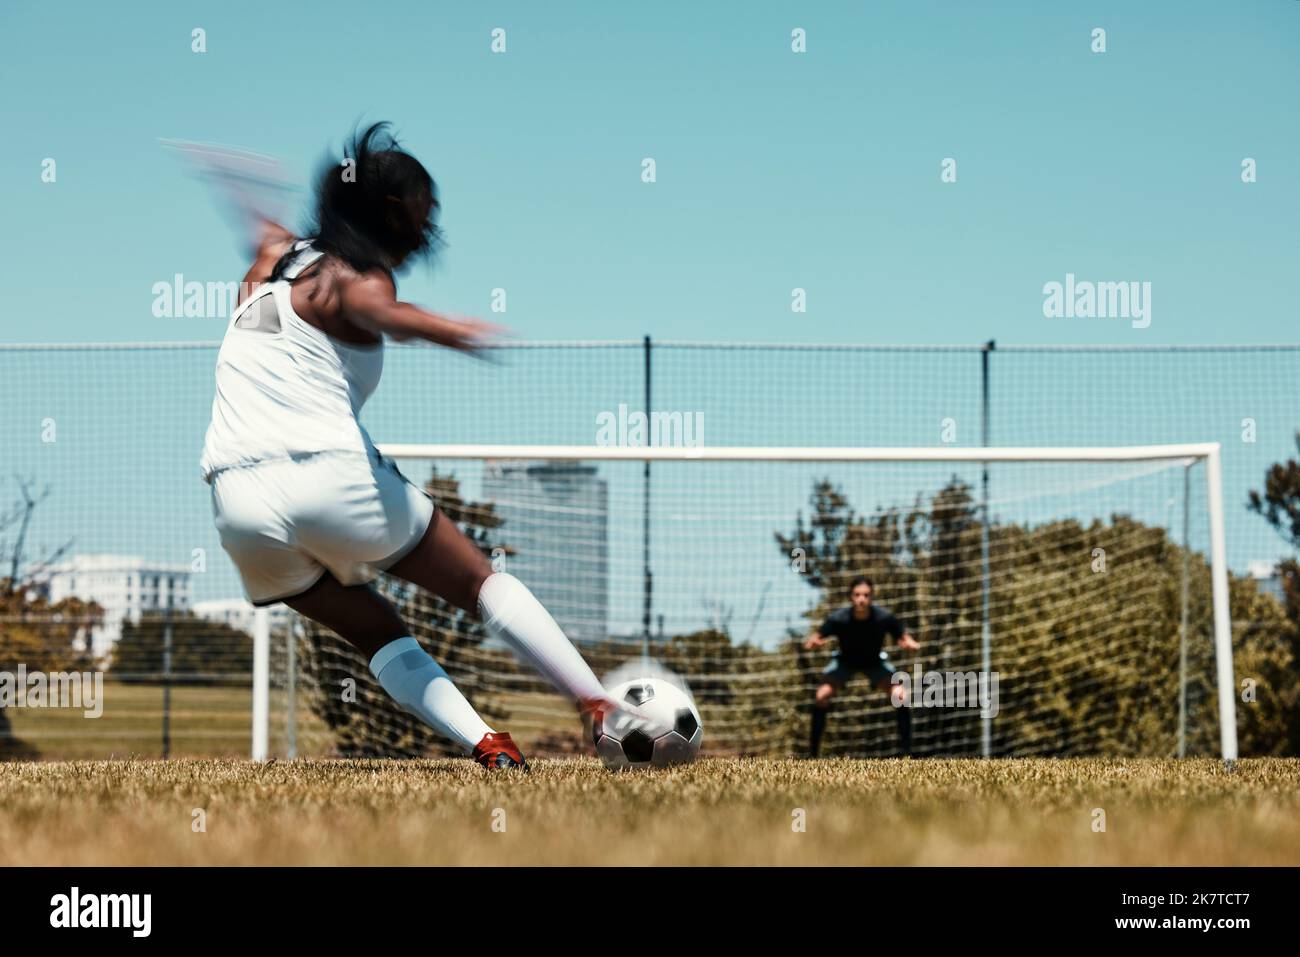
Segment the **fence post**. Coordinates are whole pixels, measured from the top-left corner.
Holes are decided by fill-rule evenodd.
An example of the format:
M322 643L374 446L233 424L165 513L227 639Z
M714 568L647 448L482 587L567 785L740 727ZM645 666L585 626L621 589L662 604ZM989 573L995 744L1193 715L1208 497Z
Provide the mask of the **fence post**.
M990 518L989 513L990 491L989 463L985 460L982 464L981 515L981 562L982 602L981 625L982 669L985 680L989 680L992 671L991 654L990 591ZM989 447L991 442L990 411L990 387L989 376L990 354L996 347L995 340L988 340L981 352L981 447ZM992 746L992 715L985 710L981 715L981 755L986 758L991 756Z
M251 757L253 761L265 761L267 757L269 712L269 655L270 637L269 614L266 608L257 608L254 613L253 638L252 736Z
M286 756L291 759L296 758L298 753L297 742L296 659L296 643L298 635L298 623L291 619L286 619L286 638L287 642L286 657L287 678L286 687Z
M643 609L643 637L642 658L648 658L651 637L652 617L652 574L650 566L650 539L651 517L650 507L651 485L651 461L646 458L643 469L644 490L643 501L643 586L644 590ZM652 414L652 361L651 357L652 349L651 337L647 334L644 338L644 412L648 420Z
M162 759L167 760L170 756L170 746L171 742L170 723L173 633L172 616L172 601L173 581L168 579L168 599L164 614L162 660L163 695L162 706Z
M1189 460L1184 466L1183 535L1183 558L1180 625L1179 682L1179 699L1177 757L1186 758L1187 680L1187 634L1189 618L1189 587L1190 565L1190 472L1196 460Z

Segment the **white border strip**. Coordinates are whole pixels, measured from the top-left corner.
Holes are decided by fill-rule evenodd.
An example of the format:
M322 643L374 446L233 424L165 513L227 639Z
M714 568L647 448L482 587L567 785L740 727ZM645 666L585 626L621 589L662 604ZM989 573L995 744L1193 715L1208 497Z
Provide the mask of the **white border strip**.
M1102 354L1113 353L1179 353L1300 352L1300 343L1259 343L1208 345L1148 344L1001 344L991 349L983 343L922 344L918 343L809 343L748 341L668 340L651 341L651 350L663 348L682 350L740 350L789 352L806 351L826 351L932 353L1084 353ZM213 349L221 347L221 340L183 340L179 341L61 342L0 343L0 353L32 351L103 351L126 350ZM644 339L612 340L512 340L485 344L479 348L504 350L553 349L644 349ZM437 348L428 343L408 342L400 348Z
M631 447L617 446L405 444L380 444L380 453L395 459L452 459L586 461L704 461L923 462L972 462L1019 461L1066 462L1207 459L1219 452L1219 443L1102 447L901 447L890 448L850 447L749 447L731 446L699 447Z

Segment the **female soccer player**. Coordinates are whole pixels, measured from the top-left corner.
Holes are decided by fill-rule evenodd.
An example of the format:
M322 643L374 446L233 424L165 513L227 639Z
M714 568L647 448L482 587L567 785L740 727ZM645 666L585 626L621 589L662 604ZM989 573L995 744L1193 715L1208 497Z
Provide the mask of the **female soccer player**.
M394 700L490 768L528 766L509 736L488 727L434 660L421 649L394 608L368 584L382 571L401 577L482 618L487 628L587 711L617 706L555 622L524 585L509 574L495 573L480 551L377 451L357 416L379 382L385 336L398 340L417 338L471 353L498 331L486 322L452 320L396 298L394 271L412 259L430 255L438 237L436 184L421 164L398 146L382 123L355 137L346 160L325 170L318 179L315 224L302 240L274 222L262 220L253 260L217 359L215 400L201 463L223 547L237 565L247 596L256 606L281 602L337 633L369 658L371 672Z

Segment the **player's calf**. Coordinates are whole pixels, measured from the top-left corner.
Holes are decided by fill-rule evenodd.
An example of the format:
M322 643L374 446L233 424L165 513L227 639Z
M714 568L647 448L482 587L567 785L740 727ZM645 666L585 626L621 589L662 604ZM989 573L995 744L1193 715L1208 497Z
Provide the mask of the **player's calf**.
M819 756L820 746L824 733L829 709L836 689L834 683L826 682L818 687L813 704L810 726L810 746L809 751L810 757L815 758Z
M485 723L436 661L423 650L413 637L405 636L382 647L371 660L370 669L380 685L398 704L468 752L493 735L492 729Z
M895 684L891 682L883 682L878 686L883 690L888 690L895 711L898 733L900 756L911 756L912 742L912 715L907 690L902 684Z

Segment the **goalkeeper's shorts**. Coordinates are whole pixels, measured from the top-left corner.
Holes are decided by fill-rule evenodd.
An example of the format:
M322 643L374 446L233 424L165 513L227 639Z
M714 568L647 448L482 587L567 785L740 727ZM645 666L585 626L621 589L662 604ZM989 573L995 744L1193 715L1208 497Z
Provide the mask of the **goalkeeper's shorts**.
M840 657L835 657L823 672L823 679L842 688L855 677L861 675L866 676L873 686L891 680L895 670L889 661L885 653L881 652L879 659L875 661L859 662L846 662Z
M325 452L222 469L213 475L211 483L213 515L222 546L237 566L247 598L255 605L267 605L302 595L320 581L327 572L346 586L368 583L411 551L422 538L434 516L433 500L407 480L392 462L375 453Z

